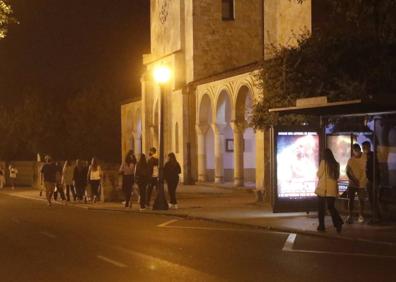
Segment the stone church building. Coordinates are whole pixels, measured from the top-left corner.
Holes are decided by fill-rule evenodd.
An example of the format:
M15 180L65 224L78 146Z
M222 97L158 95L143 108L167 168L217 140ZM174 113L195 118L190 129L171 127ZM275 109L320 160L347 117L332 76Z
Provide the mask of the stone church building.
M165 90L164 101L164 141L165 153L174 152L182 167L182 181L189 184L192 180L197 182L232 183L236 186L254 186L259 190L264 189L269 162L264 153L268 146L268 133L254 130L249 124L249 114L255 99L264 94L258 87L255 79L261 60L269 58L268 45L296 45L296 35L311 31L311 0L306 0L302 5L295 0L151 0L151 53L143 55L145 71L141 77L141 98L127 101L121 107L122 135L122 155L132 148L138 156L141 152L146 153L151 146L158 147L159 110L158 99L160 91L159 85L153 79L152 72L155 67L165 65L172 70L172 77Z

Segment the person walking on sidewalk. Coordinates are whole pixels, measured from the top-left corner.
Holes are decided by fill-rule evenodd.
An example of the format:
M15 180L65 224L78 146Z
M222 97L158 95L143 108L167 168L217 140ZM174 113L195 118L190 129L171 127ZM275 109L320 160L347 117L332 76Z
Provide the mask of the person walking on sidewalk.
M366 168L366 158L364 158L362 154L360 145L355 143L352 147L352 157L348 161L346 171L349 180L348 187L348 210L349 214L347 218L347 223L349 224L353 223L353 215L355 194L357 193L359 201L359 213L358 222L363 224L364 220L363 212L364 210L365 190L367 185Z
M150 179L149 182L147 189L146 200L146 206L150 206L151 196L154 186L157 192L158 192L158 188L159 182L158 183L159 173L159 160L156 155L156 148L152 147L149 151L149 155L148 162Z
M9 167L9 177L12 190L16 189L15 188L17 175L18 174L18 170L16 168L13 164L10 164Z
M135 158L134 153L131 149L127 154L124 161L121 165L119 171L119 172L122 176L122 190L124 194L125 198L125 207L131 207L132 205L131 197L133 188L134 181L134 177L136 162L136 156Z
M92 157L91 164L89 167L87 177L91 188L92 194L92 202L95 203L99 198L99 187L101 183L102 173L101 167L98 164L96 159Z
M54 198L56 201L58 197L58 193L60 196L62 201L66 202L66 199L64 191L64 187L62 183L62 173L63 167L60 162L56 162L55 165L57 169L56 180L56 185L54 194Z
M76 165L73 171L73 183L76 190L77 198L80 202L84 200L86 203L85 192L87 184L87 172L88 174L87 168L83 163L82 161L77 159L76 161Z
M73 184L73 166L72 166L70 161L66 160L64 166L63 165L62 178L62 184L66 189L66 197L67 201L70 201L70 194L71 192L74 202L76 199L76 195L75 188Z
M176 195L176 189L179 182L179 175L181 172L181 168L179 163L177 162L176 157L174 153L169 153L168 155L168 159L164 166L164 178L167 184L168 191L170 199L169 208L173 208L177 209L178 208L177 204Z
M140 197L139 198L140 210L144 210L146 205L146 188L150 180L150 169L148 164L146 160L145 154L141 154L140 158L136 166L135 176L137 185L138 185L139 189L139 193Z
M337 181L340 175L340 167L338 162L336 161L332 152L330 149L325 149L319 167L317 174L319 180L315 193L318 197L318 213L319 225L317 229L319 231L325 231L325 211L326 203L331 215L333 224L336 229L339 234L342 229L343 221L340 216L335 206L335 201L338 196L338 185Z
M42 166L41 171L41 185L44 185L45 189L46 197L49 206L51 206L51 202L54 191L55 190L56 180L58 170L54 162L53 162L51 157L47 155L45 158L45 164Z
M3 166L1 164L0 169L0 189L3 189L5 185L5 170Z

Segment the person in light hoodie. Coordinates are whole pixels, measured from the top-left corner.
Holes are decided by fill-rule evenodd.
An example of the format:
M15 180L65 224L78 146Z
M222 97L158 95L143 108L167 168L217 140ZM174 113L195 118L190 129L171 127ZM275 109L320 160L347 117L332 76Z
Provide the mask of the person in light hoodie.
M333 224L339 234L342 229L343 221L335 207L335 201L338 196L338 185L337 181L340 175L340 164L336 161L332 152L329 148L324 150L317 174L319 180L315 193L318 197L318 215L319 225L317 230L321 232L325 231L325 210L326 204L331 215Z

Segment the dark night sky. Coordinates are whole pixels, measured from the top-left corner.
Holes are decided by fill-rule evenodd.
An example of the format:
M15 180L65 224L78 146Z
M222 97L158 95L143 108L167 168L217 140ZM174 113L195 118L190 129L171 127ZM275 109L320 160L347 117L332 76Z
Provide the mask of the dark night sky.
M122 99L138 95L140 91L139 79L142 70L141 55L149 51L149 0L13 0L13 7L20 24L11 26L7 38L0 41L0 98L17 101L23 91L27 89L34 89L44 97L55 94L63 98L82 88L99 83L122 90L123 94Z

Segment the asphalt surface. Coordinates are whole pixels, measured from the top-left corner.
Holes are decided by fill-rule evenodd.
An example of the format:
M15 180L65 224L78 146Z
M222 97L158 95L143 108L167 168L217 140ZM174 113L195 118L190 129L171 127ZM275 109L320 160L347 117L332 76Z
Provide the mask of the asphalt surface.
M265 231L206 221L189 220L173 217L157 215L90 210L67 206L56 205L49 207L42 202L0 195L0 281L256 281L396 281L396 245L378 244L331 239Z

